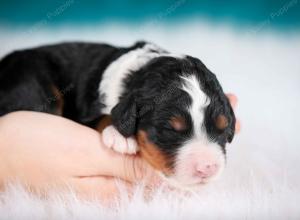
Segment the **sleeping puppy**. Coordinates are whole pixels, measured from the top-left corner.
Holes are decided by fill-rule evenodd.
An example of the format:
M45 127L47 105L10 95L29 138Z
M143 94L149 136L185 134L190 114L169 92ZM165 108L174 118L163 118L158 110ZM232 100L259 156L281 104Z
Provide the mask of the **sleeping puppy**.
M14 52L2 59L0 63L0 116L13 111L22 110L38 111L60 115L85 125L101 130L104 144L118 152L132 154L138 153L167 179L178 186L191 187L208 182L220 174L224 167L226 150L225 146L233 140L235 129L235 117L229 102L222 89L215 75L209 71L199 59L189 56L172 54L151 43L139 42L130 47L117 47L105 44L87 43L66 43L41 47ZM111 125L99 122L110 121Z

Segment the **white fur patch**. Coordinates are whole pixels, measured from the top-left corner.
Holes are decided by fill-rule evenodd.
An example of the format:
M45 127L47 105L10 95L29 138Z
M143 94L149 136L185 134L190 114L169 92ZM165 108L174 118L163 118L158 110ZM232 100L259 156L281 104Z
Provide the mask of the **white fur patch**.
M224 169L225 163L225 158L223 152L218 144L209 142L206 139L200 140L193 139L187 143L179 149L176 160L175 165L175 176L171 177L171 181L176 184L177 187L191 189L205 183L209 182L217 178ZM202 179L194 176L195 168L196 165L208 165L211 164L216 164L218 167L218 171L213 175L207 178Z
M225 160L221 147L217 144L210 141L204 127L205 108L209 105L210 101L209 97L202 91L199 81L195 75L191 74L191 75L182 77L183 81L182 90L186 91L190 96L192 100L191 106L189 106L188 111L193 121L194 135L190 140L181 147L177 153L177 156L175 164L175 175L169 178L170 183L181 188L190 188L209 181L216 178L224 168ZM218 171L213 175L207 178L200 178L195 175L196 167L199 166L213 165L217 165Z
M189 111L190 114L193 121L195 134L197 138L201 138L202 139L205 132L203 128L202 127L204 120L204 112L205 108L209 105L210 101L206 94L204 93L200 87L200 83L199 81L195 75L191 75L189 76L185 76L181 77L184 81L182 88L185 91L189 94L192 99L192 103L188 111Z
M117 59L107 67L103 74L103 76L99 86L99 93L105 94L105 100L104 100L106 107L101 111L105 114L110 114L112 109L118 102L119 97L123 90L123 84L122 86L123 81L126 77L132 71L136 71L139 69L152 59L161 55L156 52L150 50L155 50L161 52L159 53L164 53L162 49L161 49L155 45L151 44L146 44L144 47L133 50L123 55Z
M133 154L137 153L138 149L139 151L137 143L134 137L129 137L127 138L122 135L112 126L109 126L105 128L102 133L102 140L106 147L111 148L115 151L120 153Z
M103 76L98 89L99 93L105 95L104 103L106 107L102 109L103 114L110 114L112 109L118 102L118 100L123 91L123 81L128 75L132 71L137 71L148 62L152 59L161 56L170 56L180 58L184 55L178 55L169 53L154 44L149 43L144 45L144 47L133 50L123 55L110 64L106 69L103 74ZM153 50L156 51L158 52L153 52Z

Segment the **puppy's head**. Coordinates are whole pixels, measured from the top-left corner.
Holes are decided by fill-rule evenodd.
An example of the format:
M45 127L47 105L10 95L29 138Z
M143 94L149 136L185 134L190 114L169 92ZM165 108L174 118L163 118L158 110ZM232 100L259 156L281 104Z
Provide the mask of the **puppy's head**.
M228 100L214 74L209 71L200 60L192 57L177 58L166 56L155 58L138 71L131 74L125 81L125 91L119 102L112 110L113 125L125 136L136 135L142 156L155 168L171 181L186 188L209 182L221 173L224 167L226 152L226 144L232 141L235 130L235 116Z

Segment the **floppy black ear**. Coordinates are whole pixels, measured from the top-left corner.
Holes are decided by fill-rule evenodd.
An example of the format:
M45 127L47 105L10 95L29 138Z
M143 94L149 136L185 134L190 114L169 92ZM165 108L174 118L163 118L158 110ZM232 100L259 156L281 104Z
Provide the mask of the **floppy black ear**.
M230 111L230 120L231 118L230 129L229 134L227 140L230 144L232 142L235 134L235 128L236 120L234 112L231 106L230 105L229 103L230 108L229 113Z
M137 110L137 106L136 101L132 98L123 98L112 110L111 112L112 122L115 127L123 136L128 137L136 133Z

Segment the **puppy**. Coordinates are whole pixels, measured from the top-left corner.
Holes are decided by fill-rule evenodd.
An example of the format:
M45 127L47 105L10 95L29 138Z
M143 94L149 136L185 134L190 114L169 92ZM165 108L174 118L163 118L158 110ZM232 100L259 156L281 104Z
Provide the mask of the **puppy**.
M151 43L143 42L138 42L130 47L118 47L105 44L87 43L64 43L13 52L0 61L0 116L13 111L24 110L39 111L63 116L85 125L101 130L104 144L118 152L132 154L139 152L151 165L170 181L180 186L191 187L208 182L220 174L224 167L226 151L225 146L233 140L235 129L235 117L229 102L222 89L216 77L199 59L185 55L175 55ZM109 122L106 126L98 122L102 120Z

